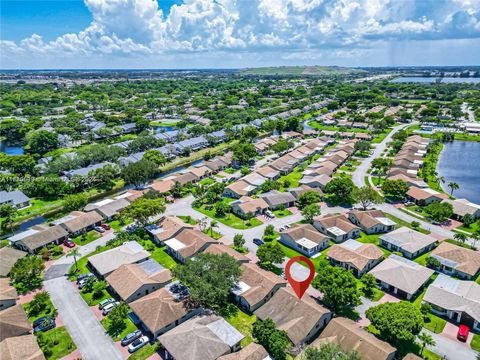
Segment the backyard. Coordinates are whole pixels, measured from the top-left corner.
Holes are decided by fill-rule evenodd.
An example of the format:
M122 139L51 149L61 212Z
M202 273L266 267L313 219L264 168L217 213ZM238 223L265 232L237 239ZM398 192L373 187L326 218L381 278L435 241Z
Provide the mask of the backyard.
M236 229L247 229L252 228L258 226L262 224L262 222L255 218L248 220L241 219L241 218L230 212L225 214L224 216L218 216L214 208L209 209L211 207L207 205L203 205L199 207L195 207L196 210L221 223ZM231 199L225 199L222 201L231 202Z
M37 341L45 356L47 360L52 360L61 359L75 350L76 346L65 327L61 327L55 328L45 332L37 334Z

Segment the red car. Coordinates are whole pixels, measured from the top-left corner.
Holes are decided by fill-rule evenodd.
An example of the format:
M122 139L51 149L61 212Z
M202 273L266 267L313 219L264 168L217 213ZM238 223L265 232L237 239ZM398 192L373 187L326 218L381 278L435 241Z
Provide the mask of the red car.
M65 246L69 248L72 248L76 246L76 245L73 241L69 240L65 240L64 243Z
M105 230L109 230L111 228L110 225L105 223L106 224L101 224L101 227L105 229Z
M470 330L470 329L468 326L464 325L460 325L459 328L457 335L457 339L461 341L465 342L467 341Z

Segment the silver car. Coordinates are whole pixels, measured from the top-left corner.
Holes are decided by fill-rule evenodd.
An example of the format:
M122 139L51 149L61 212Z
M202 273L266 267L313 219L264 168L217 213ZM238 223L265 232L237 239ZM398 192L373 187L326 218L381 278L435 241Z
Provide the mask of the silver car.
M129 345L128 346L128 352L131 353L135 352L136 351L145 345L149 342L149 338L146 336L142 336L142 337L134 341Z

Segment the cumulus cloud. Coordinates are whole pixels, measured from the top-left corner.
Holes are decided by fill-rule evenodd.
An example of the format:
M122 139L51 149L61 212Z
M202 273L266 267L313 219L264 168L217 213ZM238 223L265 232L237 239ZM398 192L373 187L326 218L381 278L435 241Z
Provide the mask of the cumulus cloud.
M26 53L33 57L47 54L68 57L116 54L161 55L176 53L181 54L196 52L260 52L288 50L302 54L307 52L327 50L341 54L356 54L355 49L364 49L375 41L431 40L480 38L480 0L455 0L447 1L427 0L406 1L384 0L186 0L181 4L172 6L167 15L162 12L156 0L84 0L93 18L92 24L80 32L65 34L51 41L44 41L40 35L34 34L18 42L0 41L2 57L13 57Z

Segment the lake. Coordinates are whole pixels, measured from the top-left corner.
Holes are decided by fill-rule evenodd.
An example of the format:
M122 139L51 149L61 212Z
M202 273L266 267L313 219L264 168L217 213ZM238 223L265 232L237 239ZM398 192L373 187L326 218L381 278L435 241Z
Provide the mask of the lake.
M445 143L437 165L437 171L439 175L445 178L445 183L441 185L446 192L450 193L450 189L447 186L449 182L456 182L460 188L454 191L455 198L465 198L474 203L480 204L480 142L466 141L455 141L451 143Z
M441 78L433 77L402 77L391 80L392 83L433 83L437 82L444 83L480 83L480 78L473 78L445 77Z

